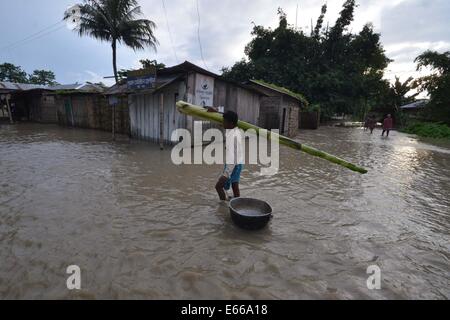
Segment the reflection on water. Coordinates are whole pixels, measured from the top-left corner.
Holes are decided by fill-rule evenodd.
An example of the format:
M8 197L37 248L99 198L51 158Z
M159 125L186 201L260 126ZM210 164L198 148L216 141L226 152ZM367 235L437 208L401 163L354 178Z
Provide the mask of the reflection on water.
M218 202L213 187L221 166L173 166L170 161L170 150L162 151L150 144L126 141L111 143L109 133L86 130L73 130L50 126L21 124L0 127L0 298L138 298L154 299L177 298L297 299L308 298L346 299L351 298L449 298L450 150L447 146L434 146L396 132L388 139L382 139L377 132L372 136L358 129L328 128L300 133L298 138L304 142L367 167L371 171L364 176L286 148L281 149L281 170L275 177L260 177L258 166L247 166L243 173L241 185L243 196L265 199L274 207L275 216L267 229L255 232L242 231L232 224L227 207ZM80 265L82 274L82 291L70 293L66 288L66 267L72 264ZM380 266L382 273L382 290L368 290L366 268L373 264Z

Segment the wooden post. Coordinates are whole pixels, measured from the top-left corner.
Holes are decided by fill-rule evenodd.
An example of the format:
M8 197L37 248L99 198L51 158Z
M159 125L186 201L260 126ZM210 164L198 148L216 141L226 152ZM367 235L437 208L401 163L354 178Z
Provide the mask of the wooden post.
M113 104L112 107L112 138L114 142L115 140L115 108L116 104Z
M162 92L160 95L159 106L159 110L160 126L159 139L160 149L163 150L164 148L163 143L164 145L163 137L164 139L164 110L163 106L164 100L164 96Z
M74 115L73 110L72 97L73 96L69 95L69 103L71 115L71 121L72 127L75 127Z
M10 98L9 94L7 95L6 96L6 103L8 108L8 112L10 120L10 123L13 124L13 120L11 111L10 102Z
M116 118L116 106L119 102L118 98L114 96L109 96L107 99L107 104L110 108L111 106L111 115L112 135L112 140L114 141L116 140L116 136L115 132L116 132L115 128ZM106 96L102 96L105 98L106 100Z

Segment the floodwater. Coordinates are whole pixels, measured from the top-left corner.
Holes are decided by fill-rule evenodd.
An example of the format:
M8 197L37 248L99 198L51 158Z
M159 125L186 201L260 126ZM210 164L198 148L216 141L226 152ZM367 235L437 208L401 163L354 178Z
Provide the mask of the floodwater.
M214 185L222 166L175 166L170 163L170 150L160 151L155 145L123 139L112 144L109 133L34 124L0 126L0 299L165 299L169 298L184 299L372 299L450 299L449 273L450 187L450 146L421 142L412 137L394 131L389 139L382 139L378 130L372 135L357 129L323 127L317 131L304 131L298 135L299 140L367 167L370 172L364 176L313 157L282 147L280 173L273 177L260 176L258 166L249 166L243 171L241 185L242 195L267 200L275 210L274 218L266 229L255 232L243 231L233 225L226 207L217 200ZM81 270L81 291L69 291L66 286L68 265L78 265ZM377 265L381 271L381 290L369 290L366 284L369 265Z

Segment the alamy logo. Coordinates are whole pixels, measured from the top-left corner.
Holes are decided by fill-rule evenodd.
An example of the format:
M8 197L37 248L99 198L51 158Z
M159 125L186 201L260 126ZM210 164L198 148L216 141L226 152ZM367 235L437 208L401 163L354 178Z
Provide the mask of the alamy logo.
M78 5L75 5L68 7L65 12L65 15L66 25L68 29L73 30L77 29L80 27L81 19L81 7Z
M380 290L381 288L381 269L376 265L372 265L367 268L367 269L366 273L371 275L368 278L366 283L369 290Z
M75 265L70 265L72 266L67 267L66 273L71 275L67 278L66 285L69 290L80 290L81 288L81 270L79 266Z
M246 131L239 129L239 134L232 130L226 130L225 138L221 130L212 128L207 130L203 133L201 121L194 121L193 138L190 131L186 129L177 129L173 131L171 140L180 142L173 147L171 155L172 162L176 165L189 164L205 164L209 165L218 164L234 164L239 163L246 164L259 165L263 166L260 171L261 175L274 175L278 173L279 167L279 141L278 130L273 130L269 132L264 129L259 129L259 136L253 128ZM248 140L248 160L246 163L246 145L245 140ZM229 150L236 150L240 151L230 154ZM235 133L231 138L229 133ZM224 140L226 143L226 149L224 145Z

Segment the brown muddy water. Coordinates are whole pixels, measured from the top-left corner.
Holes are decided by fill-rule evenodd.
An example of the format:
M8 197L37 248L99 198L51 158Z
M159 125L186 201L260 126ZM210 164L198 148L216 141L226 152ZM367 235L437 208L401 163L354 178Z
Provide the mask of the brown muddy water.
M367 167L371 172L363 176L313 157L282 147L280 173L274 177L259 177L259 167L249 166L242 172L242 195L267 200L274 207L275 217L266 229L256 232L242 231L232 224L227 208L219 203L213 188L222 166L174 166L170 160L170 150L162 151L152 144L124 140L112 144L109 133L44 125L21 124L0 126L0 299L69 299L76 298L99 299L111 298L136 299L301 299L305 298L346 299L371 299L450 298L449 276L450 178L450 147L421 142L415 138L394 131L389 139L382 139L378 130L372 136L360 129L332 128L301 132L298 138L304 142ZM81 291L69 291L66 287L66 268L73 263L81 268ZM381 290L368 290L366 267L376 264L382 269Z

